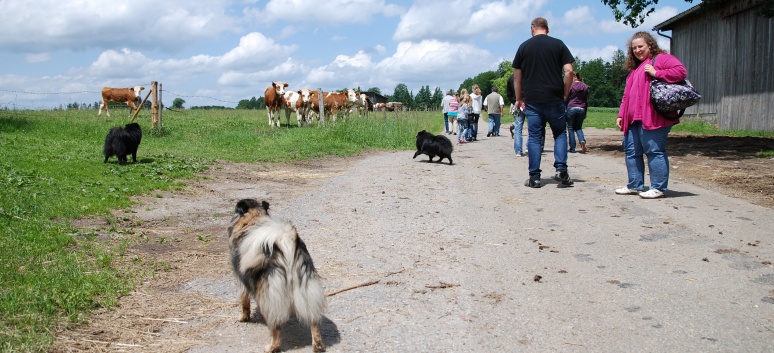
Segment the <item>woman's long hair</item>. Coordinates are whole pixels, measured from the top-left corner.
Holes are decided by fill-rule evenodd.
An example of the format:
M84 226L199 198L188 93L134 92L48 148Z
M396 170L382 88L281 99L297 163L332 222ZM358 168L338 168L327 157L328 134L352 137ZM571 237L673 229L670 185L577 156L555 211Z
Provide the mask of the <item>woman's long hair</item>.
M655 38L649 33L644 31L640 31L635 33L627 43L627 56L623 66L624 70L631 71L637 68L642 62L636 58L633 52L632 45L632 41L638 38L642 38L645 42L650 48L651 56L656 54L665 53L667 52L661 49L658 44Z

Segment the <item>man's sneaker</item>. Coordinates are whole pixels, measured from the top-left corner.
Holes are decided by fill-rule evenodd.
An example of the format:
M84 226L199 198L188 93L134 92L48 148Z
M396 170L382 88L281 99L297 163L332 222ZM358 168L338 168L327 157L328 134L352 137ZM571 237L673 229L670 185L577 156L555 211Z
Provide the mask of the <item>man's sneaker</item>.
M619 195L635 195L640 193L641 192L640 190L630 189L626 187L625 187L614 190L616 191L614 192Z
M521 157L525 156L525 153L516 153L516 157Z
M572 186L574 183L572 179L570 177L568 172L567 171L563 171L561 172L556 174L555 176L555 180L561 183L559 185L564 187L568 186Z
M664 193L661 191L657 189L650 189L650 190L643 192L639 192L639 196L644 199L653 199L660 198L664 197Z
M525 181L525 186L533 188L539 188L541 187L541 183L540 179L534 179L530 178Z

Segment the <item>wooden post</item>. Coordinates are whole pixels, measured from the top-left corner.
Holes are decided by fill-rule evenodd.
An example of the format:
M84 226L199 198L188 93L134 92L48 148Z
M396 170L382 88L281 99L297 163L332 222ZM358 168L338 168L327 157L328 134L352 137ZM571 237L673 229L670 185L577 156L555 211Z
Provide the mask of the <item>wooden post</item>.
M140 105L134 113L131 119L130 118L130 122L133 122L149 97L151 94L153 90L151 89L143 100Z
M325 123L325 116L324 101L323 92L321 88L318 88L318 93L319 111L319 115L320 123L318 124L324 125Z
M151 101L152 107L151 106L152 112L152 128L159 128L159 116L158 93L158 83L155 81L151 81L151 90L153 97Z
M158 98L159 110L159 127L163 126L162 125L163 107L163 99L162 95L163 91L162 84L159 84Z

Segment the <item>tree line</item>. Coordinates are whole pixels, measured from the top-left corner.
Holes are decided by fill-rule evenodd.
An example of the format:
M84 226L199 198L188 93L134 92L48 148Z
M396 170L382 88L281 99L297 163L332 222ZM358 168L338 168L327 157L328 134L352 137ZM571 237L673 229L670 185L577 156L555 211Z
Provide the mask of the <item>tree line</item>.
M619 107L621 100L626 78L628 73L623 67L625 59L624 51L618 49L609 62L599 58L588 61L582 61L576 57L573 66L575 70L589 87L589 105L593 107ZM379 88L373 87L363 91L359 88L355 89L363 92L368 91L377 93L386 97L389 101L400 102L410 110L439 110L444 96L450 89L442 90L439 86L431 90L429 85L422 86L416 94L403 83L398 83L395 88L392 95L384 95ZM488 95L491 91L493 86L497 86L500 93L505 95L507 81L513 72L510 61L503 60L498 66L498 70L482 72L471 78L465 79L454 91L459 92L464 88L470 92L474 83L479 86L484 96ZM236 109L266 109L263 97L253 97L249 99L244 99L239 102Z

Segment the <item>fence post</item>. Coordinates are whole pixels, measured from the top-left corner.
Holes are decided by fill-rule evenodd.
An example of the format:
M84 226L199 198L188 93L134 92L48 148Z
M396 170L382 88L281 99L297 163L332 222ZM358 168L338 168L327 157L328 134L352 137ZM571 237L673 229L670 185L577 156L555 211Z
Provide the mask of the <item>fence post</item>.
M321 88L318 88L318 94L319 114L320 124L323 125L325 124L325 116L324 101L323 92Z
M151 88L151 90L142 101L140 105L131 117L130 122L133 122L136 118L142 108L147 100L150 96L153 90Z
M162 84L159 84L158 100L159 108L159 124L160 128L162 126L163 106L163 102L162 97L163 91Z
M157 81L151 81L151 90L153 97L151 101L152 107L151 106L152 116L152 128L159 128L159 116L158 93L158 85Z

